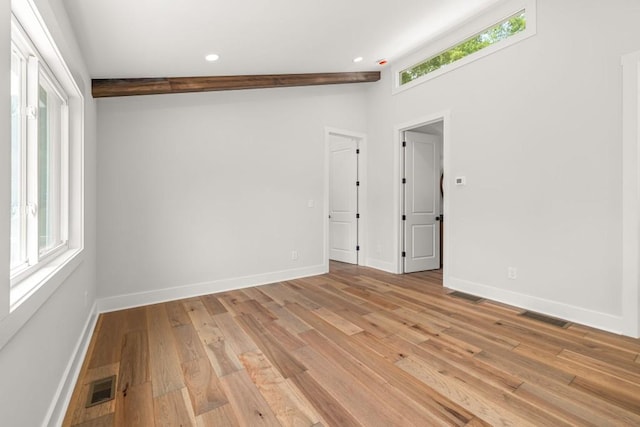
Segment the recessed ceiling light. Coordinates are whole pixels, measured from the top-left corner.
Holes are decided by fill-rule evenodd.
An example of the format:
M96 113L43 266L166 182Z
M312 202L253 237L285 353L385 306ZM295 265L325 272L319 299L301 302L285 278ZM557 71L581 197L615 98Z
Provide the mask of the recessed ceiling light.
M205 56L205 60L209 62L213 62L218 60L219 59L219 55L215 54L209 54Z
M361 62L363 59L364 58L360 56L353 59L354 64L355 63Z

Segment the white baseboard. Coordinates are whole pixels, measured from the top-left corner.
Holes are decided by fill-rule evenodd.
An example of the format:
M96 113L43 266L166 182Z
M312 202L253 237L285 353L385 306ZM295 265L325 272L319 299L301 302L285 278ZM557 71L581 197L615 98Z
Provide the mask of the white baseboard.
M598 312L558 302L521 294L453 277L447 277L444 284L448 288L529 310L614 333L622 334L624 330L624 324L622 316L617 316L606 313Z
M396 265L393 263L388 262L370 258L367 258L365 262L366 266L394 274L397 274Z
M97 302L95 302L90 312L81 335L77 343L71 358L64 372L51 404L44 420L43 426L61 426L63 422L69 404L83 363L97 322L98 315L97 306Z
M256 286L305 277L324 274L326 270L325 264L308 267L281 271L249 276L219 280L151 291L104 298L98 299L98 312L103 313L186 298Z

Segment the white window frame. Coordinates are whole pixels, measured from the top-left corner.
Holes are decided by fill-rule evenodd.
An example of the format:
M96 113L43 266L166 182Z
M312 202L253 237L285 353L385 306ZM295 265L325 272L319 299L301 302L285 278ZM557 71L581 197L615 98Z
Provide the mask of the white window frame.
M61 129L68 144L61 147L61 151L66 151L69 155L61 155L61 168L69 172L60 176L60 188L68 189L60 195L60 204L69 207L61 211L61 223L67 226L60 228L60 237L67 242L44 253L38 253L38 268L31 271L11 274L7 257L5 266L0 266L4 277L0 278L0 350L11 338L40 308L78 267L83 262L84 252L84 98L81 90L48 29L33 0L13 0L11 5L12 19L19 23L35 51L41 64L46 64L44 69L50 80L57 82L54 86L57 92L66 94L68 108L60 113L68 115L68 127ZM8 220L1 233L8 237L10 233ZM3 179L3 186L11 183ZM1 194L9 195L3 188ZM0 215L3 219L9 217ZM8 173L4 178L9 179ZM10 150L2 152L8 154Z
M421 49L397 62L392 68L392 94L397 94L450 72L522 41L536 34L537 26L536 0L515 0L508 2L502 3L486 11L464 24L444 33ZM524 10L526 17L526 29L506 39L475 52L405 84L401 84L400 76L401 72L452 48Z
M27 64L22 74L24 87L22 92L26 94L26 105L21 105L22 127L27 132L21 132L23 161L23 169L20 180L23 194L26 194L25 204L19 208L25 211L26 223L26 231L21 233L26 249L25 263L13 268L11 272L11 287L17 286L53 259L68 249L68 184L68 151L68 97L57 81L15 17L13 15L11 32L12 46ZM57 142L53 147L52 155L58 158L60 162L53 162L54 170L50 175L58 180L58 190L54 198L59 207L54 223L59 239L56 245L45 250L39 250L39 217L38 206L39 196L38 177L39 141L38 137L40 112L38 110L40 86L46 87L58 97L61 102L60 116L58 123L53 123L49 133L54 134L58 132ZM13 299L20 299L13 295Z

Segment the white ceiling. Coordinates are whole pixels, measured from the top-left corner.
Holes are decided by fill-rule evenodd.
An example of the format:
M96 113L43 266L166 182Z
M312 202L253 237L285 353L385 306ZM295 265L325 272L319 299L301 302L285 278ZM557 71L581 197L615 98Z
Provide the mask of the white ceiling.
M359 71L380 69L376 61L385 57L390 63L401 55L416 48L448 28L458 24L499 0L196 0L63 0L93 78L154 77ZM220 60L212 64L203 60L207 53L219 53ZM358 56L365 57L361 63L353 64L352 59Z

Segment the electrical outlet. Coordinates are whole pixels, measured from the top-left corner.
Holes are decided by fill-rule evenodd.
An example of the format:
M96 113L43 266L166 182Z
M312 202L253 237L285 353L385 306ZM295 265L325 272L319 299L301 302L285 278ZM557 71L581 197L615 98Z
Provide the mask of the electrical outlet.
M291 259L294 260L298 260L298 252L294 250L294 251L291 252Z
M517 279L517 268L515 267L508 267L507 270L507 275L508 279L512 279L513 280Z

